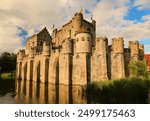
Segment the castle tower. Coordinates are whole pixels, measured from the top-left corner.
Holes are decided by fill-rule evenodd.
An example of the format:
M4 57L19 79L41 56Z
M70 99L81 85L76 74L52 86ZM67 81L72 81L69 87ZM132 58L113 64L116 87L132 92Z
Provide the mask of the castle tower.
M119 39L115 38L112 39L112 44L111 59L111 78L114 79L121 78L125 78L125 73L124 58L124 41L122 37L117 38Z
M60 74L59 76L60 84L64 84L69 85L71 83L72 77L72 69L71 71L72 67L72 63L73 49L73 40L69 38L65 39L62 43L62 47L61 52L59 59L59 66L60 64L59 69L59 74Z
M83 29L80 29L75 35L76 39L75 40L75 51L73 59L73 84L84 85L86 85L90 80L90 70L91 72L90 63L91 49L92 41L92 37L91 33L87 30Z
M74 30L74 34L82 28L83 19L83 15L80 11L79 13L75 13L75 14L72 20L72 24L74 29L72 30Z
M139 45L138 41L129 41L128 45L130 50L130 56L131 60L133 60L134 61L139 59Z
M106 80L108 79L107 63L108 49L108 39L105 37L99 37L98 39L97 37L96 44L96 48L94 52L93 53L91 65L91 81L95 81Z
M69 103L69 93L73 90L69 90L71 89L69 88L72 83L72 64L73 58L72 60L73 54L73 40L70 38L66 38L64 41L63 39L62 46L59 58L59 85L60 83L59 88L59 102L63 103L61 104Z

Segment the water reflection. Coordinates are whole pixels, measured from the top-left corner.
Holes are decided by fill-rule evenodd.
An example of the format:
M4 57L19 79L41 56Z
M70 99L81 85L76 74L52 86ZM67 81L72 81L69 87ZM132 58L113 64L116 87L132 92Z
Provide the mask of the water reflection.
M82 104L86 103L85 96L85 86L73 85L67 86L69 85L55 84L45 83L39 82L35 82L24 80L17 80L16 83L16 93L17 91L16 99L16 103L39 104Z
M15 103L14 99L15 93L15 79L0 79L0 104L10 104Z

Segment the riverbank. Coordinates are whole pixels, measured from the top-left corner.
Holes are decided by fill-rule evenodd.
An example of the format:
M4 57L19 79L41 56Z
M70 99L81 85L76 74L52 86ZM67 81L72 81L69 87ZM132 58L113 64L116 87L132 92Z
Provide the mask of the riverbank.
M96 82L90 83L87 87L86 91L86 95L88 103L105 104L145 104L150 103L150 81L149 79L133 78L131 79L111 80L107 81Z

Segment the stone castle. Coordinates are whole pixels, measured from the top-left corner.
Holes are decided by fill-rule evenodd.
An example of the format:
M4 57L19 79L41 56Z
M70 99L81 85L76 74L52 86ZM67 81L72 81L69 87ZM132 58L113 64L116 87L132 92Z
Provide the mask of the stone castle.
M68 85L72 84L81 85L85 85L90 82L94 81L98 81L112 79L117 79L124 78L130 76L129 70L128 69L128 65L131 60L143 60L144 56L144 46L139 44L138 41L129 41L128 48L124 48L124 41L122 37L112 39L112 45L108 45L108 39L105 37L100 37L96 38L96 21L92 19L90 23L83 18L82 12L77 12L74 16L69 22L62 26L62 28L58 30L54 28L51 36L46 28L31 37L27 41L25 50L19 50L17 57L17 78L19 79L40 82L48 82L54 84L63 84Z

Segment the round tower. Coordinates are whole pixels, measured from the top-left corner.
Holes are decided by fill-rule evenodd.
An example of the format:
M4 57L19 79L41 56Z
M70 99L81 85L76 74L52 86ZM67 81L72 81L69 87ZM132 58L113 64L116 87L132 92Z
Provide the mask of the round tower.
M73 43L71 39L68 38L66 39L62 42L62 53L65 54L72 54L73 52Z
M90 31L84 29L80 29L75 35L76 40L75 43L75 52L78 53L91 53L92 38L92 35Z
M75 32L79 31L81 29L83 20L83 14L81 13L76 13L73 18L72 20L73 28Z
M124 53L124 41L122 37L117 38L119 39L115 38L113 38L112 41L112 49L114 53Z

